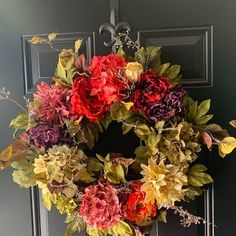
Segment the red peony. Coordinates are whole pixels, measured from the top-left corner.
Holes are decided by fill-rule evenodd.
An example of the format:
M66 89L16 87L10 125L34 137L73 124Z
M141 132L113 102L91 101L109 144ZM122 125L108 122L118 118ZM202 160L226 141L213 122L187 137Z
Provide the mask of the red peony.
M73 85L73 94L71 100L72 109L74 114L87 117L90 121L95 122L101 120L103 117L105 112L109 109L113 102L119 101L126 95L127 91L125 82L120 78L119 74L121 70L125 64L125 60L121 57L116 55L111 54L107 56L94 57L91 61L91 66L89 67L89 71L91 74L90 78L80 76L75 79Z
M134 103L133 109L137 111L141 110L145 110L149 104L160 100L166 95L171 85L168 80L168 78L159 76L155 74L152 70L149 70L141 74L141 77L134 91L133 95L132 100Z
M123 212L124 218L130 221L130 222L134 222L139 225L140 224L144 222L149 218L147 217L155 217L156 215L157 209L156 205L151 203L151 202L144 203L145 196L145 192L141 191L142 182L137 181L133 183L132 182L131 188L133 192L130 194L127 201L123 207Z
M103 72L105 72L109 71L109 73L111 72L116 73L123 69L125 67L126 63L125 59L121 56L114 54L110 54L106 56L94 56L90 61L89 71L94 75L94 76L99 75Z

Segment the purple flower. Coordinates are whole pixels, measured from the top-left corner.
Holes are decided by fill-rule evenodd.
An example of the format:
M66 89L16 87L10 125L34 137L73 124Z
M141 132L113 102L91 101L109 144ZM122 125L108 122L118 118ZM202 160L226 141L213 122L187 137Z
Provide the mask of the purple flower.
M40 148L40 147L49 148L58 143L60 138L60 131L58 126L56 125L51 126L49 125L37 125L29 130L28 133L30 140L31 144L32 144Z
M156 122L160 120L168 120L172 118L177 115L183 115L184 111L183 100L186 93L186 92L181 86L177 86L170 90L169 93L161 100L150 104L145 111L145 115L151 123Z

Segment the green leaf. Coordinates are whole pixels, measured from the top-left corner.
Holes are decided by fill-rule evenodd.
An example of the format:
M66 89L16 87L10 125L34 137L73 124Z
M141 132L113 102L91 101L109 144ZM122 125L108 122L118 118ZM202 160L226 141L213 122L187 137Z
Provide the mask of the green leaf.
M202 172L207 171L207 167L201 164L196 164L191 168L191 172Z
M54 33L50 33L48 36L49 41L53 41L57 36L57 33L53 32Z
M121 56L125 58L126 56L126 54L122 47L119 47L116 53L116 54Z
M168 77L168 78L172 80L176 78L180 72L181 67L179 66L181 65L172 65L171 67L166 70L165 71L163 74L163 75Z
M164 64L163 64L156 69L154 70L158 75L162 76L165 72L170 66L170 63L166 63Z
M120 220L122 221L120 221L116 224L109 230L108 229L108 234L115 236L133 236L133 232L131 228L128 223L125 223L127 222Z
M76 74L75 62L75 58L73 54L72 50L63 50L59 55L56 71L55 75L57 79L57 82L59 82L59 84L61 79L61 83L64 84L65 83L66 85L71 87L73 83L73 79L75 72Z
M134 131L138 137L142 139L146 139L149 134L151 134L150 127L149 129L148 125L144 124L141 124L137 125L135 129L134 130Z
M195 124L200 125L204 125L205 124L213 118L213 115L206 115L198 119L196 117Z
M200 119L202 117L208 112L210 108L211 101L212 100L208 99L204 101L198 106L196 117L196 119Z
M188 180L189 184L195 187L201 187L205 184L208 184L213 182L213 181L212 177L208 174L203 171L206 171L207 169L204 165L198 164L196 165L195 165L188 171L187 176L188 176Z
M128 102L129 103L120 102L117 102L113 103L113 104L110 109L111 118L114 120L115 120L119 122L123 120L127 119L131 116L132 112L131 110L130 112L130 109L133 104L134 103Z
M77 174L77 175L74 176L74 180L77 181L79 180L84 182L86 183L90 183L95 181L97 179L93 177L93 174L88 172L86 168L84 168L80 170Z
M97 159L90 157L88 160L87 167L89 172L98 172L102 170L103 168L103 164L98 161Z
M158 213L157 220L161 222L167 223L167 209L161 209L157 211L159 212Z
M108 180L110 182L114 184L124 183L128 182L125 179L125 175L124 170L121 164L112 163L111 161L109 162L107 162L104 166L104 178Z
M185 199L186 201L195 200L197 197L202 195L203 191L200 187L189 186L188 190L185 192Z
M94 146L95 142L95 140L96 138L94 133L93 132L93 131L90 126L87 125L84 129L84 135L86 140L86 144L91 151Z
M147 63L146 61L146 66L150 67L150 68L155 70L155 68L158 68L161 64L160 56L161 52L160 49L162 48L160 47L151 46L146 48L146 54L147 60L146 58Z
M139 48L135 53L135 56L134 61L136 61L140 62L143 66L145 69L146 59L146 51L144 47Z
M149 135L147 140L146 145L148 148L151 154L153 155L157 154L158 150L157 145L159 142L161 138L161 135L158 134L157 136L154 132L154 134Z
M122 125L122 129L123 135L128 133L133 127L131 125L123 124Z
M112 120L111 116L109 112L107 112L101 122L102 126L103 124L104 129L107 129L110 124L112 121Z
M71 236L76 232L80 232L85 229L86 225L84 221L81 217L77 216L71 216L67 217L67 218L65 223L69 223L69 224L66 229L65 234L65 236Z
M156 122L155 127L156 130L158 130L158 133L161 134L164 126L165 125L165 121L163 120Z
M24 158L24 159L18 161L14 161L11 165L14 169L14 170L12 174L13 178L13 181L19 185L20 185L20 187L28 188L36 185L36 181L41 177L39 176L37 176L34 172L34 165L33 167L34 160L37 155L33 152L29 152Z
M9 126L12 128L17 129L15 130L22 129L27 129L28 125L28 114L24 112L19 114L18 114L16 118L11 121Z

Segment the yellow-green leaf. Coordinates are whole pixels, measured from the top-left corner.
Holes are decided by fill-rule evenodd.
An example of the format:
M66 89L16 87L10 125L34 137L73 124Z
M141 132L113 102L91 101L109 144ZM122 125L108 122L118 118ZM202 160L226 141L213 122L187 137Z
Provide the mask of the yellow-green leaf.
M158 210L158 213L157 220L161 222L167 223L167 210L165 209L162 209Z
M148 125L144 124L140 124L135 128L135 132L138 137L142 139L145 139L150 133L151 135L150 127L149 129Z
M208 174L203 171L205 171L208 169L203 165L199 164L195 164L187 173L188 179L189 184L195 187L201 187L205 184L208 184L213 182L213 181L212 177Z
M112 119L117 121L119 122L123 120L127 119L131 116L132 112L132 111L128 110L130 109L130 107L134 104L130 102L129 103L119 102L115 102L111 107L110 111L111 117Z
M210 108L211 101L212 100L208 99L206 100L201 103L200 104L198 107L197 111L196 120L197 120L203 116L208 112Z
M202 187L199 187L189 186L187 191L185 193L185 199L186 201L195 200L198 196L202 195L203 191L201 188Z
M159 75L162 76L165 72L170 66L170 63L166 63L164 64L163 64L154 71Z
M29 42L35 45L35 44L39 44L45 42L45 39L41 37L35 36L33 36L32 39L29 40Z
M221 141L220 141L218 149L219 149L219 153L221 157L225 157L226 155L231 153L236 147L236 139L233 137L226 137Z
M235 128L236 128L236 120L232 120L228 123L231 123L229 124Z
M19 114L18 114L16 118L11 121L9 126L17 130L20 129L27 129L28 125L28 114L24 112Z
M116 53L116 54L121 56L124 57L126 56L126 54L123 49L122 47L119 47Z
M116 224L109 230L108 229L108 234L115 236L133 236L133 232L131 228L128 223L125 223L127 222L120 220L122 221L120 221Z
M57 33L53 32L54 33L50 33L48 36L49 41L53 41L57 36Z
M123 104L127 111L130 110L131 106L132 107L134 103L132 102L123 102Z
M81 39L79 39L75 41L75 46L74 44L75 52L79 52L78 51L80 48L83 40Z
M172 65L170 68L165 71L163 75L169 77L167 78L172 79L176 78L180 71L180 67L181 69L180 65Z
M104 129L107 129L110 124L112 121L112 120L111 116L109 112L107 112L101 122L102 126L103 124Z
M51 193L50 192L46 192L42 191L42 197L45 207L50 211L52 206L51 197Z

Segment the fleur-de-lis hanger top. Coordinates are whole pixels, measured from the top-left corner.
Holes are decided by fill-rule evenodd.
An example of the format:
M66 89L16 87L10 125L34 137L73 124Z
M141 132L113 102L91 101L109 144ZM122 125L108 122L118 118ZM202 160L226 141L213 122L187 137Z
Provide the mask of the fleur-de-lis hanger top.
M115 37L120 33L124 32L128 33L131 32L131 25L129 23L125 22L120 22L115 25L114 25L110 23L106 23L102 24L99 28L99 33L102 34L105 32L110 32L111 36L111 40L109 41L104 41L104 45L107 47L112 47L114 45L115 41Z

